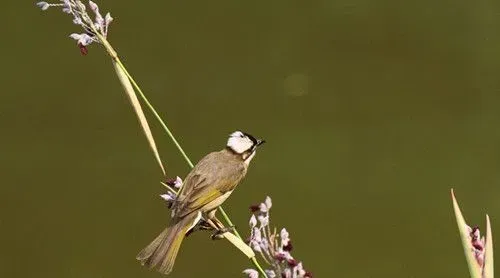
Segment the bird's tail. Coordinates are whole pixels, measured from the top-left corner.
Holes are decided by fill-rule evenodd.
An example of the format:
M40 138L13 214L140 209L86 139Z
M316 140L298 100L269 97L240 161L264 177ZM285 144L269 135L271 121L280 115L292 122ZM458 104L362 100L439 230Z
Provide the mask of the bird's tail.
M173 220L173 223L168 227L156 238L136 256L137 260L141 261L141 264L153 268L157 267L158 271L164 274L168 274L171 272L178 252L186 233L192 225L195 218L192 214L181 219Z

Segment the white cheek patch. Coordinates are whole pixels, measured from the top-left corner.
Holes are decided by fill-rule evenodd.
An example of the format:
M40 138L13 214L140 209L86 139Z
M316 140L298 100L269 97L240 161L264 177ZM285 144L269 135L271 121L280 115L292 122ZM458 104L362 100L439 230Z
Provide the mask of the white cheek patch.
M252 143L249 139L245 137L243 138L239 137L235 137L231 136L228 140L227 145L229 147L235 152L240 154L246 152L244 151L248 151L252 146Z

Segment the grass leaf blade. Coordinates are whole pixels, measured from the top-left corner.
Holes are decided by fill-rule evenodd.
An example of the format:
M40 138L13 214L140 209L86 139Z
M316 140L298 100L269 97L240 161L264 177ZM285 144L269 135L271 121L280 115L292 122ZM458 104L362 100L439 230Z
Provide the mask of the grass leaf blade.
M454 194L453 190L452 188L451 193L453 202L453 206L458 227L465 255L470 272L471 278L481 278L481 267L477 262L474 256L474 249L471 243L469 234L470 232L463 216L460 209L457 201Z
M117 75L125 91L136 114L145 135L157 161L164 175L166 174L164 167L161 161L159 153L154 139L150 128L141 106L136 94L128 77L127 76L115 60L113 60L113 64Z
M224 237L236 247L250 259L256 256L255 255L255 254L251 248L238 237L233 234L229 232L225 232L223 235Z
M486 215L486 233L485 240L486 238L485 247L485 260L483 274L483 278L494 278L494 269L493 248L493 243L491 227L490 220L488 215Z

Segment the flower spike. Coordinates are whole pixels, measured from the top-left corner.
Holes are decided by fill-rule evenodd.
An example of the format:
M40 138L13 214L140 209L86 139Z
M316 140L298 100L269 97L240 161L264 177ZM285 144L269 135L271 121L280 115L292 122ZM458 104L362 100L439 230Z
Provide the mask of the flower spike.
M267 277L304 278L308 277L312 278L312 274L303 268L303 264L291 255L292 247L290 236L288 231L284 228L278 233L275 228L271 232L270 223L270 211L272 207L272 201L270 197L266 197L265 201L259 204L250 207L252 214L249 221L250 230L249 245L256 253L260 254L261 258L269 265L269 268L264 270ZM250 278L258 276L252 276L257 274L256 270L248 269L243 272Z

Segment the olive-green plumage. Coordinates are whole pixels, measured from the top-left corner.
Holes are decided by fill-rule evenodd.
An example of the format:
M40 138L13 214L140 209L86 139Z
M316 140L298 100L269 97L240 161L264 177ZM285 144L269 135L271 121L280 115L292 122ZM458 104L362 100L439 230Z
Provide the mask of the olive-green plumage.
M186 234L196 223L200 211L205 219L210 219L214 218L215 211L229 196L241 180L246 174L249 162L253 158L257 146L264 142L256 139L250 135L235 131L230 137L227 148L217 152L212 152L199 161L187 176L172 208L172 219L170 225L152 242L137 255L137 259L144 265L157 269L160 273L167 274L171 272L179 249Z
M202 212L208 212L216 208L225 200L238 184L242 178L246 175L248 164L244 161L240 155L234 153L227 149L224 149L218 152L213 152L204 157L193 169L186 178L180 192L176 203L174 203L173 211L176 216L182 217L201 209Z

